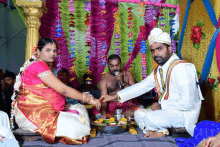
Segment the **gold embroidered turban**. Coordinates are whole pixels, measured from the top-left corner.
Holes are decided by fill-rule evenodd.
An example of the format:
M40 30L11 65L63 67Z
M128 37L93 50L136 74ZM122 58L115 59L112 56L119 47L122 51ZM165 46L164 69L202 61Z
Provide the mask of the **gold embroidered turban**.
M171 45L171 39L169 34L163 31L161 31L163 30L159 28L155 28L153 29L152 29L148 38L149 45L151 46L154 42L165 43L169 45Z

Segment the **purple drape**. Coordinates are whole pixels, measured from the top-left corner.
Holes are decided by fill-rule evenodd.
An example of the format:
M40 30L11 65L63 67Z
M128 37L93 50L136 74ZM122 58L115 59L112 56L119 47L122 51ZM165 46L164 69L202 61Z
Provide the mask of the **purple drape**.
M112 37L113 33L114 27L113 9L118 7L118 2L113 2L109 0L106 0L105 7L106 12L104 17L102 17L101 16L101 10L103 10L99 2L99 0L91 0L91 43L90 52L91 50L90 57L90 62L91 64L89 70L92 71L93 79L93 85L97 85L101 78L101 73L104 71L105 65L102 65L102 60L101 60L103 56L107 56L109 51ZM105 32L106 34L105 36L101 35L102 32ZM105 44L106 48L102 50L102 48ZM104 23L105 27L103 28L101 27ZM104 22L102 22L102 18L104 19ZM104 41L101 39L104 38Z
M57 40L58 38L56 35L57 32L55 31L56 27L58 24L56 23L57 19L60 15L58 12L59 6L57 0L47 0L46 2L46 6L48 9L48 13L44 14L41 20L41 26L39 31L42 38L46 38L47 37ZM61 59L60 61L62 66L60 67L67 69L69 72L70 73L70 69L73 65L73 63L71 61L70 54L68 50L68 48L63 30L62 28L62 32L59 32L63 35L60 37L60 41L57 42L60 43L61 49ZM75 88L77 88L79 84L77 78L71 82ZM69 78L77 77L76 76L75 72L74 74L70 74L70 76ZM58 63L57 59L56 57L55 63L56 69Z

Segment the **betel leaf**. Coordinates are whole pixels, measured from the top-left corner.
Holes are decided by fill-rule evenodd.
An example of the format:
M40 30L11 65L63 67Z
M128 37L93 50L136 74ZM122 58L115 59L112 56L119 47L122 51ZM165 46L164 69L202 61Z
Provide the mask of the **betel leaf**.
M200 23L201 28L204 24L204 22L200 22Z
M198 51L200 47L200 43L196 44L195 43L195 47L197 50Z
M201 32L202 36L202 39L205 39L206 37L205 33Z

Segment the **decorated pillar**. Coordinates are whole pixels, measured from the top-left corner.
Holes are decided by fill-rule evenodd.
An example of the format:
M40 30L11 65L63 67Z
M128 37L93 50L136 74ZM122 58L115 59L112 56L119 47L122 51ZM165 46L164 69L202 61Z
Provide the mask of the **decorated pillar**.
M26 60L30 59L30 58L32 54L32 50L33 46L37 45L37 44L39 40L39 29L41 24L40 19L42 17L43 13L46 13L47 11L47 9L44 3L45 2L39 1L32 1L16 0L16 4L20 7L22 7L25 18L25 24L27 28L26 42L25 59Z

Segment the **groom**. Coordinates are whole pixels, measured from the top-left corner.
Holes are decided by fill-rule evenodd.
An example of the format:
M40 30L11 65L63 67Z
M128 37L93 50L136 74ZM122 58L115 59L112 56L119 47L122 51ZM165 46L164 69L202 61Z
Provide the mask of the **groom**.
M190 135L193 135L194 127L198 120L199 115L201 106L201 100L203 100L200 89L198 85L196 70L194 65L185 61L179 59L172 51L171 43L171 39L168 33L164 32L159 28L154 28L150 33L148 39L152 55L153 58L158 65L150 75L139 83L138 83L120 91L116 94L112 96L108 95L103 95L100 99L104 102L113 100L117 100L122 103L126 101L139 96L151 90L156 86L158 91L159 99L158 103L154 103L152 106L152 110L142 109L135 111L134 116L135 120L143 131L146 137L164 137L169 134L168 129L172 127L176 128L181 127L185 127L187 131Z

